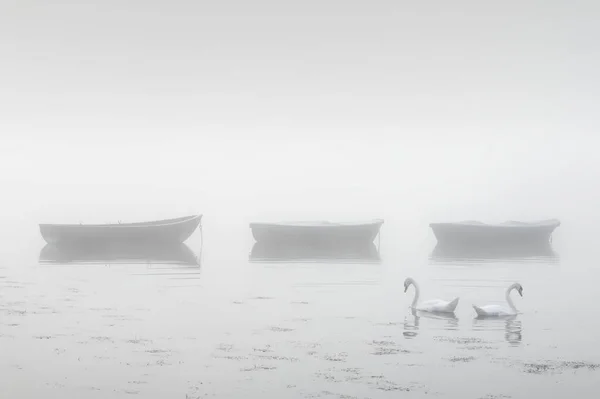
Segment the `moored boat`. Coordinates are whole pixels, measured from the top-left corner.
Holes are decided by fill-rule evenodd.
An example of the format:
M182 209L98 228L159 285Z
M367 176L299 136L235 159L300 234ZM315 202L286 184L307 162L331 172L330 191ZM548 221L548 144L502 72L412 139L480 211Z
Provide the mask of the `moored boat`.
M83 244L93 242L127 242L136 243L143 242L166 243L182 243L189 238L200 224L202 215L193 215L179 218L137 223L101 224L40 224L40 232L47 244Z
M286 243L297 243L326 245L331 244L347 244L372 243L379 233L383 220L377 219L369 222L341 223L334 223L325 221L317 222L294 222L272 223L251 223L250 226L253 236L257 242Z
M430 225L439 244L457 246L486 245L490 244L499 245L521 245L547 243L551 240L552 233L560 224L559 220L554 219L530 223L514 221L510 221L498 224L487 224L476 221L469 221L454 223L431 223Z

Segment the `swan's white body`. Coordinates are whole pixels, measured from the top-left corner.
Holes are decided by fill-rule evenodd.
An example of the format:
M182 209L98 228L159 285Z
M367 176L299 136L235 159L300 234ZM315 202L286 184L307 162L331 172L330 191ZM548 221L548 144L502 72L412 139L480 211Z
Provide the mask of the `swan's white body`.
M441 313L454 313L459 301L459 298L455 298L455 299L451 301L447 301L438 299L430 300L418 304L420 294L420 290L418 285L415 280L411 278L407 278L404 283L405 293L412 284L415 288L415 296L411 305L412 309L424 312Z
M480 306L473 305L473 307L479 317L505 317L517 315L518 311L511 298L510 299L510 294L512 290L516 290L522 297L523 288L519 283L515 283L510 285L506 291L505 296L508 306L496 305L487 305L479 307Z

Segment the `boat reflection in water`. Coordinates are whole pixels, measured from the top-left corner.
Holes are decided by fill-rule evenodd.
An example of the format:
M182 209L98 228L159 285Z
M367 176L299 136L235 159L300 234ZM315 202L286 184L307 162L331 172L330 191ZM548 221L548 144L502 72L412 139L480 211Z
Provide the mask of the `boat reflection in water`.
M487 262L500 261L525 261L545 263L558 263L558 255L553 249L550 243L526 244L494 245L460 245L440 244L438 243L431 254L430 259L439 262L481 261Z
M140 243L135 244L127 243L109 242L111 243L92 243L85 245L61 245L47 244L40 252L39 259L40 263L53 264L172 264L179 265L200 266L200 260L186 244L162 244Z
M298 243L280 243L268 241L259 241L254 244L250 256L250 261L255 262L272 262L276 263L297 262L326 263L378 263L381 261L379 250L374 243L349 244L349 243L336 245L332 244Z

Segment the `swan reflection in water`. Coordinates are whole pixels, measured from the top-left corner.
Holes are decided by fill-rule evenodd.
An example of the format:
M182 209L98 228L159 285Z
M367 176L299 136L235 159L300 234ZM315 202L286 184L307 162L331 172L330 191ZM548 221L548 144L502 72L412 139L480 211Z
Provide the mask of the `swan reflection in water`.
M39 262L43 264L167 264L192 266L196 267L200 266L200 256L196 256L192 250L185 244L119 243L93 243L85 245L57 245L47 244L40 250Z
M478 316L473 319L473 330L482 332L499 331L504 331L504 337L507 342L513 345L519 345L522 340L522 322L517 319L518 315L507 315L505 316L496 316L494 317Z
M454 313L429 312L425 311L421 311L411 308L410 311L411 315L407 315L404 322L404 330L403 334L406 339L411 339L417 336L420 326L420 319L423 318L432 320L443 321L441 329L446 330L458 330L459 325L458 322L459 320Z
M298 262L331 263L380 263L380 257L379 250L374 243L356 244L322 245L309 244L256 242L253 247L249 258L251 262L270 262L275 263Z

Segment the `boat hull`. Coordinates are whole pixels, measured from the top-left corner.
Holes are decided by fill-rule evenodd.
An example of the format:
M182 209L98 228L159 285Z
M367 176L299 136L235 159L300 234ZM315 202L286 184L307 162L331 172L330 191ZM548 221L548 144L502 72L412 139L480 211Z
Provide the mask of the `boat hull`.
M492 245L504 245L508 246L517 245L534 245L548 243L551 239L552 233L561 223L556 220L552 220L536 223L508 222L504 224L494 225L473 222L463 223L434 223L430 224L439 245L450 245L456 247L465 246Z
M125 243L182 243L189 238L200 224L202 215L195 215L181 218L139 223L95 225L40 224L40 232L46 243L55 245L64 244L84 244L93 242L100 243L120 242Z
M377 220L372 222L364 223L345 224L323 223L284 224L252 223L250 226L254 239L258 242L281 243L289 243L323 245L332 245L343 244L348 245L357 244L372 243L379 233L384 220Z

